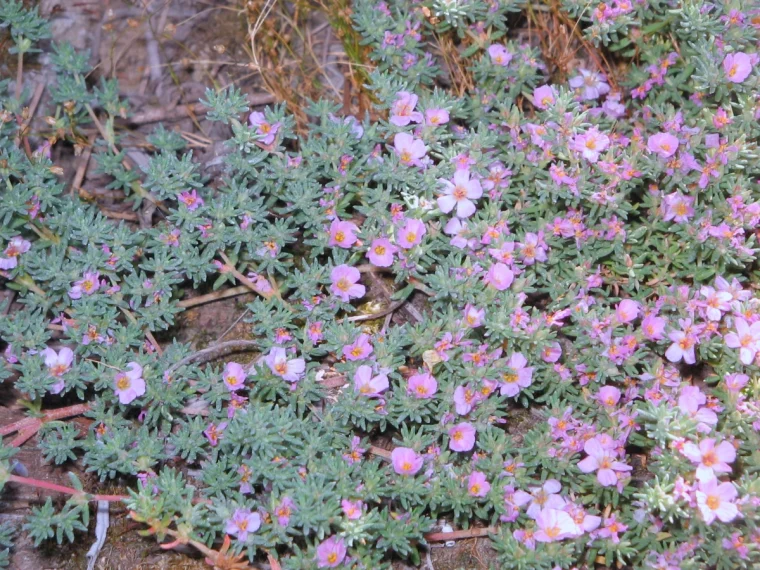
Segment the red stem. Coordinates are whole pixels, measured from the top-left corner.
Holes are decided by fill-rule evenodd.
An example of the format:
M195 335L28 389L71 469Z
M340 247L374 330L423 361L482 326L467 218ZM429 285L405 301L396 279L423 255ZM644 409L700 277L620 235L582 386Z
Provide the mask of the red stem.
M72 488L40 480L11 474L8 478L8 481L23 485L55 491L71 495L85 495L94 501L122 501L130 498L125 495L108 495L92 494Z

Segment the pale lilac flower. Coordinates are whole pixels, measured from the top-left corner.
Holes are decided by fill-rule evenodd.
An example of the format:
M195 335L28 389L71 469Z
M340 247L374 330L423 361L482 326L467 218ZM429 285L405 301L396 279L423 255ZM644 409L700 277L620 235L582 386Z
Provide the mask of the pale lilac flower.
M540 109L546 109L555 103L555 93L553 87L547 85L543 85L534 89L533 96L533 105Z
M449 429L448 434L450 439L449 442L449 447L454 451L466 452L471 450L473 448L475 441L476 430L469 422L462 422Z
M749 381L749 377L744 374L733 373L731 374L727 374L724 379L726 388L728 392L736 393L740 391L747 385Z
M736 451L733 445L727 441L722 442L716 446L714 438L707 438L699 442L698 446L692 442L688 442L683 445L682 452L684 456L694 463L698 465L696 472L696 478L701 481L706 481L720 474L732 472L730 464L736 459Z
M394 259L394 255L399 249L386 238L376 238L371 244L366 255L372 264L378 267L390 267L393 263Z
M580 75L574 77L569 80L569 85L574 89L582 89L581 94L581 98L585 100L591 100L599 98L602 95L609 93L610 89L603 75L595 72L584 69L579 69Z
M484 473L477 471L473 471L468 478L467 488L470 495L476 497L485 497L490 491L491 487Z
M427 125L437 126L445 124L449 122L450 118L449 112L445 109L439 108L433 108L425 110L425 121Z
M514 280L514 273L508 266L500 262L498 262L490 266L489 270L484 278L484 282L493 287L497 290L502 291L508 289Z
M209 425L203 433L209 442L212 447L214 447L218 445L222 433L226 428L228 424L227 422L221 422L218 426L212 423L209 424Z
M350 299L363 297L366 291L366 287L358 283L361 276L359 270L353 267L344 264L335 267L331 273L331 292L345 302L349 302Z
M510 62L512 60L513 56L507 49L504 45L500 44L492 44L488 49L488 53L490 57L492 63L496 65L503 66L507 66Z
M664 333L666 322L665 318L650 314L642 320L641 327L642 333L646 339L656 341L664 339Z
M137 398L145 394L146 388L146 384L142 376L143 369L137 362L130 362L127 366L128 370L117 373L114 380L115 392L118 397L121 404L128 404Z
M404 227L399 232L397 241L399 246L405 249L409 249L419 244L426 233L426 225L420 220L412 218L407 218Z
M593 127L586 132L575 136L570 144L570 148L578 152L586 159L593 163L597 162L601 153L605 151L609 146L610 140L607 135L599 131L596 127Z
M17 236L11 239L0 257L0 270L9 270L15 268L18 262L18 257L22 254L27 252L31 247L31 243L19 236Z
M725 345L731 348L739 348L740 361L746 365L750 365L754 360L757 353L760 348L760 320L754 323L750 326L744 318L735 318L735 324L736 332L731 332L724 336Z
M277 519L278 524L283 527L288 526L293 511L296 510L294 501L290 497L286 496L281 499L279 503L275 508L273 513Z
M382 392L389 388L389 382L386 374L378 374L373 377L373 371L371 367L367 365L360 365L354 374L354 386L355 392L367 397L371 397L380 396Z
M403 133L397 133L394 137L394 149L399 158L401 163L407 166L423 166L422 159L426 156L427 148L422 140L414 138L411 134Z
M225 366L223 373L223 382L229 391L235 391L244 388L247 375L244 368L240 364L233 362L228 362Z
M408 380L407 389L409 393L420 399L427 399L431 398L436 394L438 385L436 379L429 373L423 372L412 375Z
M470 172L467 170L457 170L454 175L452 181L441 179L438 180L445 186L444 194L437 199L438 206L443 213L450 213L456 206L456 216L460 218L467 218L476 212L476 205L472 202L482 196L482 190L480 182L474 178L470 178Z
M353 501L343 499L341 502L341 507L344 514L348 520L356 520L362 517L363 511L363 504L361 500Z
M657 133L649 137L647 141L647 148L650 152L658 154L661 158L669 158L675 154L679 146L679 139L670 133Z
M733 502L739 494L734 485L729 482L720 483L717 479L713 478L708 480L699 482L698 489L695 494L698 507L707 525L710 525L717 518L722 522L727 523L733 521L739 514L738 508Z
M605 386L599 389L597 396L597 400L605 406L612 408L616 406L619 401L621 397L621 391L617 388L613 386Z
M625 324L634 321L639 315L641 307L638 302L629 299L625 299L619 303L616 308L616 316L619 323Z
M236 536L239 542L244 542L247 540L249 533L254 533L261 527L261 518L259 513L244 509L236 509L231 518L226 520L225 527L225 534Z
M672 220L678 223L683 223L688 221L694 214L694 207L693 209L694 198L690 196L684 196L677 191L663 197L663 204L664 214L663 218L666 222Z
M530 504L526 512L527 516L535 519L543 509L556 509L560 510L564 508L566 504L565 499L560 496L561 484L555 479L547 479L541 487L529 487L530 492L529 497L523 497L523 500L530 499Z
M478 402L480 399L480 391L473 389L469 384L466 386L459 386L455 389L453 399L457 414L462 415L468 414Z
M549 542L560 541L564 539L572 537L576 531L576 526L573 520L566 512L551 508L545 508L540 511L535 518L537 528L534 534L535 540L541 542Z
M730 310L730 306L733 296L728 291L716 291L713 287L705 286L701 286L700 293L705 299L705 314L710 321L719 321L722 317L722 315Z
M77 299L81 298L83 294L88 295L92 295L100 288L101 284L99 279L100 275L99 272L85 272L82 279L75 282L68 292L69 297L72 299Z
M731 83L741 83L749 76L752 71L753 65L750 56L743 52L739 52L726 55L723 62L723 66L726 77Z
M48 369L49 374L55 377L60 377L69 370L74 358L74 354L72 350L67 347L62 347L58 353L53 349L48 347L41 351L40 355L44 358L45 364Z
M467 325L471 328L476 328L482 326L484 321L485 313L485 308L478 308L468 303L464 309L464 320Z
M317 568L333 568L342 564L346 556L347 550L344 540L336 536L333 536L320 543L316 550L317 562Z
M412 122L418 123L422 121L423 117L421 113L414 110L418 101L418 96L414 94L404 91L397 92L397 97L392 106L391 110L390 123L397 126L405 126Z
M305 362L303 358L288 359L286 349L281 347L273 347L265 358L265 362L270 369L272 373L280 377L287 382L296 382L303 376L305 369Z
M624 472L631 471L632 467L624 463L617 461L617 456L612 450L604 447L600 442L597 436L586 441L584 445L584 451L589 455L585 459L579 462L578 466L581 471L585 473L590 473L597 470L597 479L602 486L609 486L616 485L618 481L618 477L616 472Z
M193 211L204 205L204 201L202 197L198 196L197 192L194 188L193 190L180 193L177 197L178 200L186 205L188 211Z
M546 244L544 240L542 232L537 233L529 232L525 234L523 243L519 244L521 259L525 265L532 265L536 262L543 262L547 260L546 249Z
M391 461L395 472L400 475L413 475L420 471L423 465L423 458L410 448L400 447L396 447L391 454Z
M693 333L689 333L679 330L669 332L668 336L672 343L665 354L666 358L671 362L678 362L683 359L686 364L693 364L696 362L695 347L697 340Z
M513 397L517 396L521 389L531 385L534 368L526 366L528 361L522 353L517 352L511 355L505 365L508 369L502 375L502 380L500 383L500 392L502 396Z
M269 145L273 143L276 135L280 127L280 122L270 123L266 120L264 113L254 111L249 116L249 123L251 127L256 128L256 134L260 137L259 140L263 145Z
M346 249L350 249L351 247L358 239L355 234L358 230L357 226L354 223L346 221L339 221L337 218L332 220L329 232L330 234L328 245L333 246L337 246Z
M367 358L373 351L373 346L369 343L370 338L368 334L362 332L353 343L343 347L343 354L349 362Z
M562 350L561 346L558 341L553 341L546 345L544 349L542 350L541 355L542 360L549 363L553 363L557 362L560 358L562 354Z

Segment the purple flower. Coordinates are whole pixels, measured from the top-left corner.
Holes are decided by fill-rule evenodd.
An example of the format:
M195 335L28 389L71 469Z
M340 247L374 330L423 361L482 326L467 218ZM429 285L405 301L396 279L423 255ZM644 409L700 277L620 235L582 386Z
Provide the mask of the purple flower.
M574 77L570 79L569 84L573 89L581 89L581 98L585 100L591 100L599 98L602 95L609 93L610 89L603 75L584 69L579 69L580 75Z
M476 328L482 326L484 321L485 313L485 309L475 307L468 303L464 309L464 319L466 324L471 328Z
M609 146L610 140L607 135L599 131L595 126L584 133L576 135L570 144L570 148L578 152L590 162L594 163L598 161L600 154L606 150Z
M534 89L533 96L533 104L540 109L546 109L555 103L555 93L553 87L547 85L543 85Z
M542 360L549 363L554 363L558 361L561 357L562 353L561 345L557 341L553 341L546 345L544 349L542 350L541 355Z
M363 511L363 504L361 500L353 501L343 499L341 502L341 507L345 516L349 520L356 520L362 517Z
M621 301L616 308L616 318L619 323L629 323L633 321L638 317L640 310L640 304L637 302L626 298L625 300Z
M197 209L204 204L204 200L199 196L194 188L192 191L187 191L180 193L177 197L178 200L186 205L188 211L193 211Z
M371 244L366 255L372 264L378 267L390 267L393 263L394 259L394 255L399 249L386 238L376 238Z
M526 513L529 518L536 518L542 509L550 508L553 509L563 509L567 502L561 497L560 493L562 486L556 479L547 479L541 487L531 487L529 495L521 491L516 491L515 498L521 505L531 501Z
M663 317L659 317L650 313L643 319L641 325L642 332L645 338L656 341L664 338L663 332L664 332L666 321Z
M618 481L618 477L616 472L624 472L631 471L632 467L621 462L617 461L616 455L612 450L604 447L600 442L597 436L586 441L584 445L584 451L589 455L585 459L579 462L578 466L581 471L585 473L590 473L597 470L597 479L602 486L609 486L616 485Z
M502 373L502 382L500 382L500 392L502 396L513 397L517 396L521 389L530 386L532 381L533 367L526 367L527 361L523 354L518 352L511 355L506 364L507 370Z
M145 394L146 386L144 379L142 377L143 368L136 362L131 362L127 365L128 371L121 371L116 374L114 382L115 388L115 392L118 397L121 404L128 404L137 398Z
M723 66L726 77L731 83L741 83L749 76L752 71L753 66L752 61L749 55L743 52L738 52L736 53L726 55L723 62Z
M448 434L450 439L449 442L449 446L453 451L466 452L471 450L474 446L476 433L476 429L468 422L462 422L449 429Z
M223 382L229 391L234 391L242 389L246 380L247 375L244 369L240 364L234 362L230 362L225 365L223 373Z
M295 504L291 498L287 496L284 496L274 510L274 515L276 516L278 524L284 527L288 526L292 512L295 510Z
M101 285L99 278L100 276L99 272L85 272L82 279L74 283L74 284L68 292L69 297L72 299L80 299L84 293L86 295L91 295L99 289Z
M386 374L379 374L373 377L373 371L371 367L367 365L360 365L354 374L354 386L355 392L367 397L371 397L380 396L382 392L389 388L389 382Z
M729 482L719 483L717 479L713 478L706 481L700 481L698 489L695 494L698 507L707 525L710 525L717 518L722 522L727 523L733 521L739 514L737 506L733 502L738 494L736 489L733 484Z
M303 376L305 368L305 363L304 358L288 359L286 349L281 347L273 347L265 358L265 362L273 373L288 382L297 382Z
M475 213L476 207L472 200L479 199L482 195L482 189L480 183L477 179L471 179L469 170L457 170L454 175L452 182L444 179L438 179L445 187L444 194L437 199L438 206L443 213L450 213L456 206L456 216L460 218L466 218Z
M536 517L536 530L534 533L535 540L541 542L549 542L560 541L566 538L570 538L574 536L576 532L576 526L573 520L566 512L550 508L545 508L540 511Z
M621 397L621 393L619 389L613 386L605 386L599 389L597 396L597 400L603 405L612 408L616 406L619 401Z
M736 451L733 445L726 441L721 442L717 447L713 438L708 438L700 441L698 446L691 442L685 443L682 450L683 455L698 466L696 472L696 478L700 481L706 481L713 478L722 473L730 473L731 469L730 465L736 458Z
M438 108L433 108L425 110L425 118L426 124L433 126L437 126L448 123L450 119L449 113L446 109Z
M470 475L468 481L467 487L469 495L476 497L484 497L489 493L491 486L488 482L484 473L477 471L473 471Z
M373 352L373 348L369 341L370 338L368 334L363 333L351 344L343 347L343 355L350 361L354 361L364 359L368 357Z
M395 472L400 475L413 475L420 471L423 465L423 460L422 456L418 455L413 449L404 447L396 447L391 454L391 461Z
M358 283L361 277L360 272L355 268L344 264L335 267L331 273L331 292L345 302L349 302L351 298L361 298L366 293L366 288L362 285Z
M62 347L58 353L53 349L48 347L41 351L40 355L44 358L45 364L48 369L49 374L55 377L60 377L68 371L73 361L74 355L73 351L67 347Z
M248 534L256 532L261 527L261 518L259 514L245 509L236 509L231 518L226 520L225 525L225 532L230 535L236 536L239 542L244 542L248 539Z
M412 218L407 218L404 227L399 232L397 241L398 241L399 246L405 249L409 249L419 244L426 233L426 225L420 220Z
M668 221L672 220L678 223L682 223L688 221L694 214L694 207L693 209L694 198L690 196L684 196L677 191L663 197L664 220Z
M760 348L760 321L754 323L750 326L744 318L735 318L735 324L736 332L731 332L724 336L725 345L731 348L739 348L740 361L746 365L750 365L754 360L757 353Z
M493 287L497 290L502 291L508 289L514 280L514 272L505 264L501 262L496 262L498 263L492 264L484 278L484 282Z
M418 101L418 96L405 91L401 91L397 93L397 98L394 102L391 109L390 123L397 126L407 126L410 122L414 122L418 123L422 121L423 117L421 113L413 111Z
M422 160L426 156L427 148L422 140L418 139L407 133L397 133L394 137L394 148L396 153L399 157L401 163L407 166L422 166Z
M335 536L333 536L320 543L316 550L317 560L317 566L320 568L331 568L339 566L345 558L347 551L345 543L343 539Z
M358 239L355 233L358 229L354 223L346 221L339 221L338 219L334 219L331 224L329 232L330 232L329 245L332 246L337 246L346 249L350 249L351 247Z
M273 143L276 135L280 127L280 123L278 122L272 124L267 121L264 114L260 112L254 111L249 116L249 122L250 126L257 129L256 134L260 137L259 140L263 145L269 145Z
M513 56L507 49L504 45L500 44L492 44L488 49L488 53L493 64L501 66L507 66L510 62L512 60Z
M459 386L455 389L453 399L457 414L461 415L465 415L469 413L480 399L480 393L469 385L465 386Z
M18 236L11 239L5 249L2 256L0 256L0 270L9 270L15 268L18 262L17 258L22 254L30 250L31 244L30 242Z
M433 397L437 391L437 380L429 373L425 372L423 373L418 373L411 376L408 381L407 391L419 399L428 399Z
M228 424L227 422L221 422L218 426L212 423L211 422L204 432L203 432L212 447L214 447L218 445L222 433L226 428Z
M647 148L650 152L655 153L664 158L669 158L675 154L679 146L679 139L670 133L657 133L649 137L647 143Z

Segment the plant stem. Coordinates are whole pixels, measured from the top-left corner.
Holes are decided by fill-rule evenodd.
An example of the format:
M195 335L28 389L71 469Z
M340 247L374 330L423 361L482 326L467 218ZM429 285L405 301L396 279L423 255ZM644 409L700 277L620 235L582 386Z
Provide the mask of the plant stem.
M129 498L127 495L110 495L92 494L72 488L40 480L11 474L8 478L8 481L27 486L59 492L75 496L80 495L84 496L91 501L106 501L113 502L125 500Z
M18 55L17 74L16 78L15 95L15 99L20 99L22 91L23 79L23 52L19 51Z

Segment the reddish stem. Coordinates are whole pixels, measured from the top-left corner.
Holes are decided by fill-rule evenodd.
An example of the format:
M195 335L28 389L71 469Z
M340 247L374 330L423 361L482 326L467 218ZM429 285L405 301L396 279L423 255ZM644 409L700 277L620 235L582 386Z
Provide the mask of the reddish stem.
M80 415L90 410L90 403L84 403L46 411L42 417L27 417L0 428L0 436L5 436L19 431L19 435L9 444L14 447L18 447L37 432L43 423L67 418Z
M494 527L487 527L485 528L474 528L467 530L448 532L441 532L429 533L424 535L425 540L429 542L444 541L472 538L484 537L494 533L498 530Z
M69 487L31 478L10 474L7 481L25 485L63 493L71 495L84 495L90 498L87 500L100 501L122 501L130 498L125 495L108 495L92 494Z

